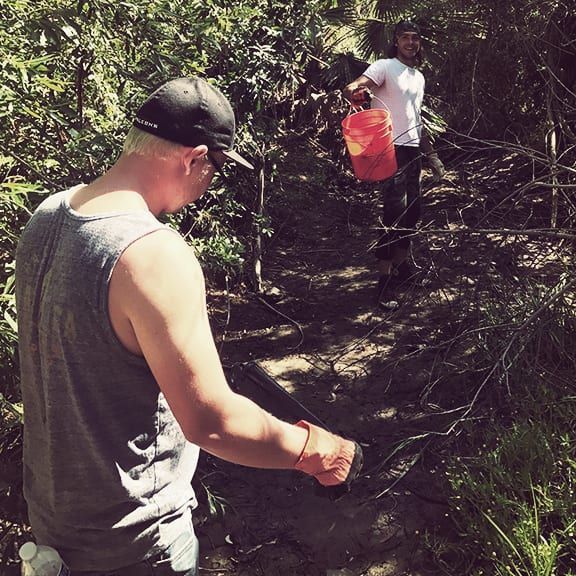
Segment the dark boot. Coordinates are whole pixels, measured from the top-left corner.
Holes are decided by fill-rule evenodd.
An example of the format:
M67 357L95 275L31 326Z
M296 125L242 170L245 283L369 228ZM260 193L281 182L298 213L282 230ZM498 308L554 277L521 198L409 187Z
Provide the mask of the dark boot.
M380 276L378 282L377 301L376 303L378 307L387 310L397 310L400 306L399 300L395 294L396 283L396 279L395 275L389 275L385 274Z
M399 264L394 266L393 273L395 277L398 284L399 285L409 284L416 283L418 278L418 271L411 265L407 261L403 261L403 262Z

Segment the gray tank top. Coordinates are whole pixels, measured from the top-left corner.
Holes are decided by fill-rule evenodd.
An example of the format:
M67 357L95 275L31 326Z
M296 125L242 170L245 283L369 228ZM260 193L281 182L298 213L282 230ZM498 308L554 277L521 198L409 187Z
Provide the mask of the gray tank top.
M114 213L84 216L72 210L67 199L73 190L52 195L39 206L24 231L17 249L16 284L22 395L24 406L24 491L31 525L38 542L55 547L72 570L108 570L132 564L164 550L189 523L189 508L197 505L191 483L198 459L198 448L187 442L144 359L129 352L118 340L109 321L107 300L109 281L116 262L130 244L165 227L150 212Z

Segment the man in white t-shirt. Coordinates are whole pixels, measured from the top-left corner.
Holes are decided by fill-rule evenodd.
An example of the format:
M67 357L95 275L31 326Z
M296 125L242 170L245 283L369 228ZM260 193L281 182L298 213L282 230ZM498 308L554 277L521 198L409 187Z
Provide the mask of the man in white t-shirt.
M444 173L443 164L435 153L422 125L421 112L425 83L424 76L415 67L422 62L420 28L411 21L403 20L396 25L387 58L378 60L369 66L362 75L345 87L343 94L357 108L371 99L371 108L385 107L390 110L398 169L394 176L383 182L384 210L382 220L384 227L405 229L404 231L386 230L378 240L375 253L379 263L378 304L387 309L396 309L399 305L394 288L412 275L407 262L412 232L420 218L420 179L422 153L426 157L435 177L438 181Z

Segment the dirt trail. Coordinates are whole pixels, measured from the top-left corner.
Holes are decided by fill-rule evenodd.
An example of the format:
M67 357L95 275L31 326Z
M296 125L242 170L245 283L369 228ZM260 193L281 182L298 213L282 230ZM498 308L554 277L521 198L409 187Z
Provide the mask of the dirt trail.
M503 270L515 272L530 264L523 260L531 240L509 243L506 235L470 235L471 227L494 228L509 223L511 188L501 186L514 161L503 157L497 164L470 161L449 172L447 181L425 192L422 227L414 242L412 262L419 270L419 283L402 288L400 310L383 313L374 306L376 276L369 244L377 237L379 198L374 187L343 176L327 156L311 156L306 144L290 153L275 186L274 238L268 244L262 269L268 296L236 291L230 298L215 286L208 286L212 325L226 368L253 359L332 429L361 443L365 450L366 468L350 494L335 503L316 493L314 482L297 472L252 470L204 456L194 485L202 503L195 518L201 543L202 574L252 576L429 576L434 574L424 533L450 529L441 475L442 445L430 433L446 431L467 389L473 394L478 382L470 362L471 340L467 339L487 284ZM534 221L533 206L513 203L514 221L522 221L524 211ZM220 519L208 518L209 505L226 509ZM514 173L521 179L525 166L517 166ZM13 522L22 506L15 502ZM306 172L313 160L316 172ZM407 440L401 451L393 451ZM547 274L544 264L537 269Z
M381 312L374 305L376 275L368 245L377 236L378 194L366 183L349 190L319 188L297 180L284 184L291 199L286 201L282 231L265 256L264 275L272 294L260 297L246 293L232 298L229 309L223 295L212 294L213 324L227 366L255 359L304 405L336 431L357 440L365 447L366 469L351 493L336 503L316 495L312 482L296 473L251 470L208 459L203 465L207 484L227 501L228 510L222 521L210 521L200 528L207 574L269 575L313 575L422 576L430 573L421 534L444 523L447 507L431 461L418 460L418 453L385 461L398 440L438 426L441 416L420 406L421 393L430 383L435 334L453 318L453 301L462 291L461 282L450 278L459 263L444 261L450 257L445 241L416 243L412 261L421 269L419 278L426 286L407 286L402 292L402 307L396 312ZM425 194L423 225L442 218L447 226L452 206L462 206L461 191L447 181Z

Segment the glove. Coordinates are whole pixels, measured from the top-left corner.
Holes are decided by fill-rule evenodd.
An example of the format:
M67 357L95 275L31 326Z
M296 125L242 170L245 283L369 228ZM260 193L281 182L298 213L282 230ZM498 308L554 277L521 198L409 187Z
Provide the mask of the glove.
M439 182L445 174L446 170L442 162L435 152L428 155L427 159L433 174L433 178L435 182Z
M323 486L328 487L342 485L349 487L350 483L358 476L363 464L363 456L361 447L356 443L331 433L324 429L302 420L295 425L308 430L308 438L303 451L295 465L296 469L312 476Z

